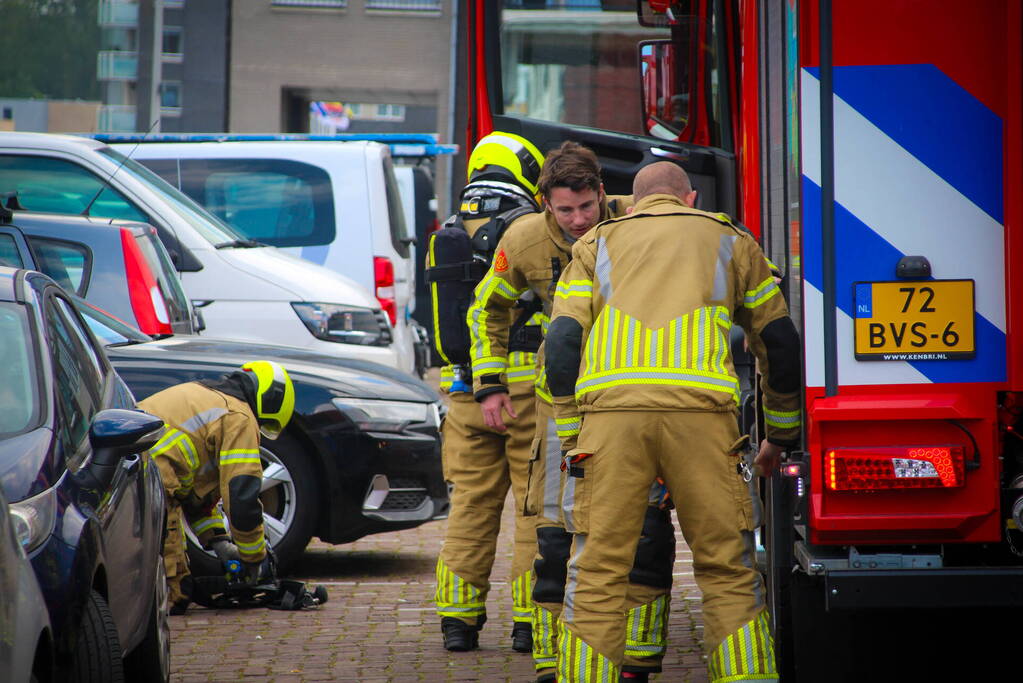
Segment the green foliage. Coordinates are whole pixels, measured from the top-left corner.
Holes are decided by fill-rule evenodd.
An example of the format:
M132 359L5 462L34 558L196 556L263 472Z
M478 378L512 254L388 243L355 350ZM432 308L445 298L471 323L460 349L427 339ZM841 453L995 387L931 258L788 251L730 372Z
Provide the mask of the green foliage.
M97 53L100 45L100 29L97 22L98 0L0 0L0 18L2 54L0 58L0 97L23 97L98 100L100 94L96 74Z

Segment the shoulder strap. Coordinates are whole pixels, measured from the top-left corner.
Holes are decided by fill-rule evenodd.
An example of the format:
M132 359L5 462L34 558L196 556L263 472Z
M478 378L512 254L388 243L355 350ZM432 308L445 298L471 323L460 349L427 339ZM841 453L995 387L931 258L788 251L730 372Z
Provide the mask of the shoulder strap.
M522 216L537 212L530 206L519 206L508 210L494 217L486 224L478 229L472 237L473 249L478 252L487 255L487 260L496 247L507 226Z

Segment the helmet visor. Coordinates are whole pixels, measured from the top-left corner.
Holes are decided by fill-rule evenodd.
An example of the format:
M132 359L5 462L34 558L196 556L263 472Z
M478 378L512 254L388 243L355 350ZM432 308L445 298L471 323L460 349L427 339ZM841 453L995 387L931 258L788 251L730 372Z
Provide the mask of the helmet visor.
M266 419L259 419L258 422L261 435L267 439L274 440L278 438L282 431L282 428L280 422L276 420Z

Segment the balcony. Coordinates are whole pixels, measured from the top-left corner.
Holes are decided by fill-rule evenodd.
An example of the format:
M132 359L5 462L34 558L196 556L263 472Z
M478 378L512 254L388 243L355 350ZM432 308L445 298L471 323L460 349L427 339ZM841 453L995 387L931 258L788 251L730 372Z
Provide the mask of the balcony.
M97 79L101 81L132 81L137 80L138 68L138 60L136 52L108 51L99 51L97 55Z
M136 107L132 105L102 105L99 111L97 129L102 132L134 132L136 129Z
M128 2L124 0L101 0L99 7L99 15L98 22L101 27L108 28L130 28L138 26L138 4L134 2Z

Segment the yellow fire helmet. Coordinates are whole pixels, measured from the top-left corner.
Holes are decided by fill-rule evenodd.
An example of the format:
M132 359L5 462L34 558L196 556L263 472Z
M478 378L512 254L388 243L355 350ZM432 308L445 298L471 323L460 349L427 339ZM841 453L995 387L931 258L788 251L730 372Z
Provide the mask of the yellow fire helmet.
M474 148L469 158L467 170L469 182L486 177L511 181L516 183L533 195L537 195L539 177L544 158L536 146L524 138L514 134L495 131L481 139Z
M256 415L262 435L270 439L276 439L287 425L293 414L295 402L295 394L293 384L286 370L279 364L272 361L258 360L247 362L242 366L242 370L252 375L256 385Z

